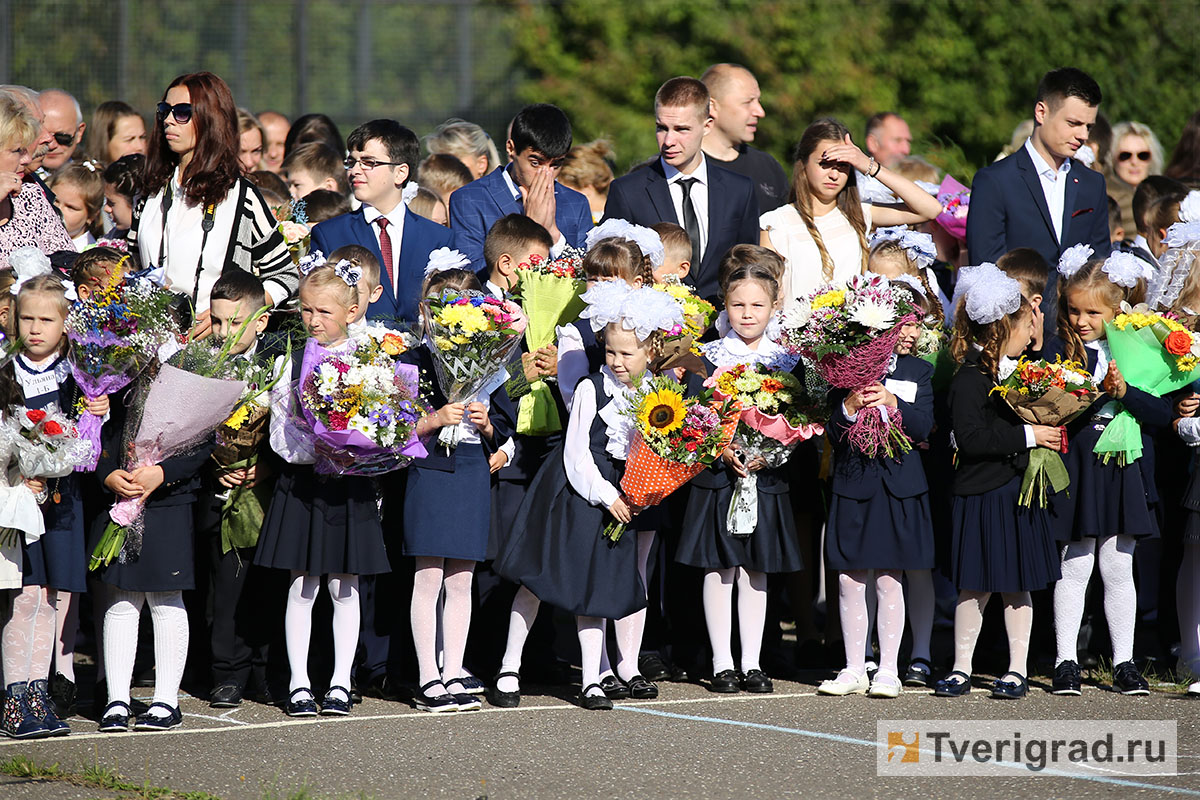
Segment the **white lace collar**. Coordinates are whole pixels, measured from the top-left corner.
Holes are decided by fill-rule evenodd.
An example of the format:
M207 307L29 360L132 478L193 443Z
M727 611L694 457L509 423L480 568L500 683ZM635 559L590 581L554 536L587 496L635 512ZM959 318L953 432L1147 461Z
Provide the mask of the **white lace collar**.
M620 460L625 460L635 432L635 422L630 411L635 390L622 383L605 364L600 370L603 386L603 393L609 398L607 404L602 397L597 397L598 416L605 423L607 440L605 450L611 456Z
M792 354L768 337L762 339L757 350L752 350L735 332L731 331L721 339L699 345L701 352L718 368L747 363L762 364L772 369L780 369L791 371L799 360L799 355Z

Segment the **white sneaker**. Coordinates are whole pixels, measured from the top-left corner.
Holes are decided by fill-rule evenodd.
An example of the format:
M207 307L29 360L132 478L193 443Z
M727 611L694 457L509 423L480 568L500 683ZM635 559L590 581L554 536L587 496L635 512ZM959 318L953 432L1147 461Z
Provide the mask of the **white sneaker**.
M901 683L898 676L893 674L878 671L871 682L868 692L868 696L876 698L897 698L901 690Z
M823 681L818 688L818 693L823 695L842 696L853 694L863 694L867 692L870 685L869 680L866 674L859 675L848 669L843 669L838 675L836 679Z
M1200 696L1200 681L1193 683L1188 687L1187 694L1193 696Z

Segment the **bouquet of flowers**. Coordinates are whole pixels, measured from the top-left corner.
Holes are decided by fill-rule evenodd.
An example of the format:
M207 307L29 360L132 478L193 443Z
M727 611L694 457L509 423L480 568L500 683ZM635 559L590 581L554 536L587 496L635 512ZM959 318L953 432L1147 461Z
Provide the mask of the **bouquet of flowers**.
M1099 394L1099 389L1083 366L1076 362L1058 360L1052 363L1044 360L1032 361L1022 357L1011 374L1000 381L992 391L999 394L1022 420L1031 424L1058 426L1067 424L1094 403ZM1048 488L1057 494L1069 486L1069 477L1059 453L1040 446L1030 451L1029 464L1023 477L1019 501L1024 507L1046 507ZM1066 435L1063 431L1062 452L1066 452Z
M68 356L76 382L87 401L116 392L128 385L155 358L158 347L180 334L168 310L174 301L174 295L147 280L124 280L123 269L112 270L109 281L87 300L74 303L65 323L65 333L71 344ZM91 445L93 455L79 466L80 471L94 471L100 454L101 418L82 412L78 425L81 437Z
M808 299L785 312L783 317L780 344L812 361L815 368L830 386L851 390L862 389L880 380L885 372L904 322L916 318L906 292L894 291L885 278L877 275L854 276L845 286L826 285L820 288ZM912 449L911 439L902 431L900 410L889 407L872 407L861 410L847 432L847 441L870 459L881 455L896 458Z
M10 451L15 453L21 475L30 478L50 478L67 476L92 455L91 444L80 437L76 423L52 405L44 409L18 409L6 417L0 427L0 434L7 439Z
M1106 337L1112 356L1127 383L1157 398L1195 382L1195 370L1200 361L1200 337L1189 331L1170 312L1152 313L1142 305L1132 309L1123 305L1123 312L1110 323L1105 323ZM1139 458L1142 452L1140 423L1117 401L1116 412L1094 447L1094 451L1105 463L1115 455L1123 466Z
M219 425L228 419L246 390L246 383L235 377L229 364L228 353L231 341L218 350L203 342L190 341L152 376L144 376L145 384L131 406L123 439L125 446L123 465L129 470L158 464L167 459L184 454L201 446ZM110 521L91 556L89 568L94 570L106 565L118 556L124 559L137 556L141 549L145 497L119 499L109 511Z
M783 466L799 442L824 433L824 427L804 410L812 405L806 401L804 388L799 380L788 371L771 369L761 364L742 364L720 369L704 383L713 389L717 399L737 401L743 409L731 444L746 460L761 457L768 468ZM738 478L727 517L727 528L732 535L750 535L757 525L757 476L752 472L747 478Z
M520 303L528 321L525 331L525 340L530 353L555 342L555 327L577 319L584 306L581 296L586 286L582 271L580 251L568 247L559 258L551 260L535 255L518 265ZM523 434L542 435L561 430L562 424L550 387L543 379L530 383L528 392L519 398L517 432Z
M716 401L710 392L701 397L685 398L683 386L669 377L645 377L625 413L633 420L634 437L630 443L620 487L633 505L643 507L656 505L718 459L731 441L741 407L734 401ZM625 524L615 521L606 526L602 535L615 544L626 530Z
M307 342L300 370L299 411L304 423L314 434L317 458L315 469L318 473L341 475L377 475L407 466L413 459L426 457L427 452L415 435L416 423L424 413L419 400L419 369L414 365L401 363L384 348L385 337L364 336L355 339L353 349L347 352L331 352L312 339Z
M447 289L437 296L424 299L422 312L437 380L448 403L466 402L478 395L503 368L520 342L520 337L526 327L526 319L520 307L511 301L501 300L477 291L463 291ZM465 420L459 426L441 428L438 442L448 449L456 447L470 421Z
M279 208L276 213L278 223L277 228L283 236L294 263L297 264L308 252L311 240L311 229L306 215L305 202L302 198Z
M716 318L717 312L713 304L700 297L693 288L683 284L676 276L670 276L665 283L654 283L652 288L667 294L678 302L683 312L685 332L692 337L694 342L698 342Z
M970 202L970 189L947 174L941 183L936 194L937 199L942 205L942 212L934 219L941 227L960 241L966 241L966 225Z

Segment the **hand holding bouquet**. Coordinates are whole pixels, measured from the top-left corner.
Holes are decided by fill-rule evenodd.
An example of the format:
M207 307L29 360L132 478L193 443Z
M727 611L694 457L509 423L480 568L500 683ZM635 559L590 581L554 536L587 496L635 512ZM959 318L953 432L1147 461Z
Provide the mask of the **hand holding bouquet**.
M311 241L311 229L307 218L304 199L299 199L279 208L275 212L278 223L277 227L284 239L294 264L299 264L300 259L307 255Z
M992 391L999 394L1022 420L1034 425L1063 426L1079 415L1094 403L1099 394L1098 388L1083 366L1076 362L1064 361L1049 362L1044 360L1032 361L1022 358L1012 373L1000 381ZM1029 463L1022 481L1019 502L1026 507L1046 507L1049 488L1056 494L1069 486L1069 477L1059 453L1041 446L1030 451ZM1066 452L1066 435L1064 430L1061 451Z
M4 419L0 431L7 440L8 448L15 452L20 473L27 478L49 478L66 476L92 456L91 443L81 438L75 423L52 405L44 409L16 409Z
M684 398L682 385L668 377L645 377L626 412L633 421L634 437L631 442L620 487L633 506L645 507L659 504L669 495L717 460L730 443L741 406L731 401L715 401L710 393L700 397ZM623 523L613 521L601 534L615 544L627 528Z

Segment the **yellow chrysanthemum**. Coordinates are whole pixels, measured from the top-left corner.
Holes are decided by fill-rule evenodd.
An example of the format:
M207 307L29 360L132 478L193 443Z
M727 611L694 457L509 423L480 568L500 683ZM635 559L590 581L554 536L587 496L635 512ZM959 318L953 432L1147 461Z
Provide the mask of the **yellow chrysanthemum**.
M487 318L482 310L469 304L462 305L452 305L444 307L438 316L438 322L446 326L457 326L465 333L473 333L485 331L488 327Z
M249 404L243 404L232 413L225 423L226 427L234 431L239 430L248 418L249 414Z
M840 306L844 304L845 298L845 290L833 290L816 296L811 303L812 310L816 310L820 308L827 307Z
M639 410L638 418L643 430L649 431L665 436L682 427L685 411L680 394L669 390L659 390L648 394L643 401Z

